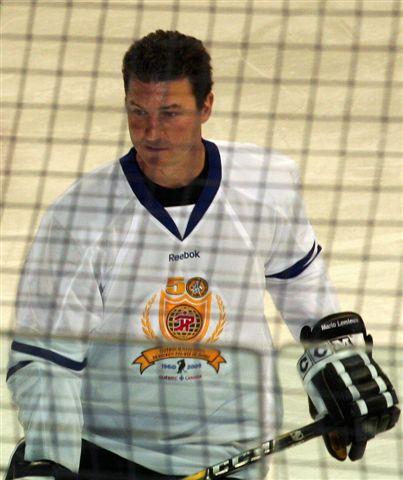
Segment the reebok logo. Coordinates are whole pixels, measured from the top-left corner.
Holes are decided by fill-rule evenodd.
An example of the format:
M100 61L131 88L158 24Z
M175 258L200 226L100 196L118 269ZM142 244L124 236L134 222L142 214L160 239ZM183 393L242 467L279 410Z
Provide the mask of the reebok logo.
M175 254L171 253L169 255L169 262L174 262L191 258L191 259L196 258L200 258L200 251L196 250L192 250L194 251L188 252L186 251L179 254Z

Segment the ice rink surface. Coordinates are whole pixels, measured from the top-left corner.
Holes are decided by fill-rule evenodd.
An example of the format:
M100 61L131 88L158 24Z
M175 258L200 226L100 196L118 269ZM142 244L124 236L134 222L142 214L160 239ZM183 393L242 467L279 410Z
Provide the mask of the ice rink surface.
M331 277L338 291L343 309L360 312L375 340L376 358L403 394L402 253L402 45L398 38L401 1L387 0L273 0L237 1L233 0L129 1L3 1L1 31L2 57L2 183L3 205L1 229L2 242L1 389L1 468L5 465L20 433L5 384L6 361L18 279L24 257L44 210L82 174L121 156L130 146L123 106L123 87L120 73L122 56L132 40L158 28L175 29L202 39L212 54L215 81L215 112L203 130L206 139L223 139L254 143L289 154L299 165L307 210L323 249ZM354 480L396 480L402 472L402 421L396 429L370 443L365 461L340 465L328 457L320 441L314 441L277 456L271 479ZM267 313L276 346L280 349L280 374L285 400L284 430L291 429L310 421L294 366L299 353L268 299Z

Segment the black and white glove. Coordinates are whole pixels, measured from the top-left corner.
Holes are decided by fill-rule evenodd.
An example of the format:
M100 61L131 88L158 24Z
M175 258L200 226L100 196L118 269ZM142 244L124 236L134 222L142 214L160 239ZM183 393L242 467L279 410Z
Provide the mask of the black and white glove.
M339 460L345 460L347 456L347 447L351 445L348 455L352 461L362 458L368 441L376 435L393 427L399 418L398 398L390 381L372 357L372 337L366 333L364 322L358 314L351 312L345 312L327 316L318 322L313 328L306 326L302 329L301 340L305 348L305 352L298 362L298 370L309 398L309 407L312 418L318 419L328 415L335 424L335 431L323 436L329 453Z
M20 462L15 464L14 471L9 473L6 477L6 480L10 479L11 480L76 480L79 478L69 470L59 464L45 460L29 462Z

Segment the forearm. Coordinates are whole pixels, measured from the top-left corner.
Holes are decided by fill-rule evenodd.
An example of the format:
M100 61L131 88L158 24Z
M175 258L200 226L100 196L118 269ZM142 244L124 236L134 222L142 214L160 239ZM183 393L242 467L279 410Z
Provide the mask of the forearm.
M336 293L328 276L322 258L317 258L303 273L296 277L287 280L273 279L267 279L267 288L277 309L278 309L291 332L296 340L299 340L301 328L306 324L313 324L322 318L330 314L340 311L340 308Z
M29 461L48 459L60 464L74 471L78 470L81 448L82 413L80 396L81 380L78 374L50 362L35 360L21 368L10 376L8 380L8 385L13 395L13 399L19 410L19 418L24 430L26 442L25 459Z

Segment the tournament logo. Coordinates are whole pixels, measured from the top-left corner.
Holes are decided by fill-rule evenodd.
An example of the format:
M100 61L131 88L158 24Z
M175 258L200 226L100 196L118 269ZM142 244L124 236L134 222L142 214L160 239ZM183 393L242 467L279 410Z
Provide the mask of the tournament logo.
M197 338L203 326L203 320L197 309L187 305L180 305L173 308L169 314L166 321L166 325L170 335L174 338L180 340L190 340Z
M161 346L145 350L133 363L139 365L141 374L147 369L159 361L174 358L187 358L204 360L218 372L221 364L226 362L217 349L202 345L195 346L194 344L212 344L218 341L226 323L226 313L223 300L219 295L213 295L206 280L200 277L193 277L186 281L183 277L169 277L166 286L159 294L158 313L158 324L152 319L151 310L156 304L158 294L154 294L147 303L144 309L142 317L142 328L146 337L151 340L156 340L161 337L165 340L177 344L172 346ZM212 301L215 304L218 318L212 318ZM159 330L160 334L156 333L156 326Z

